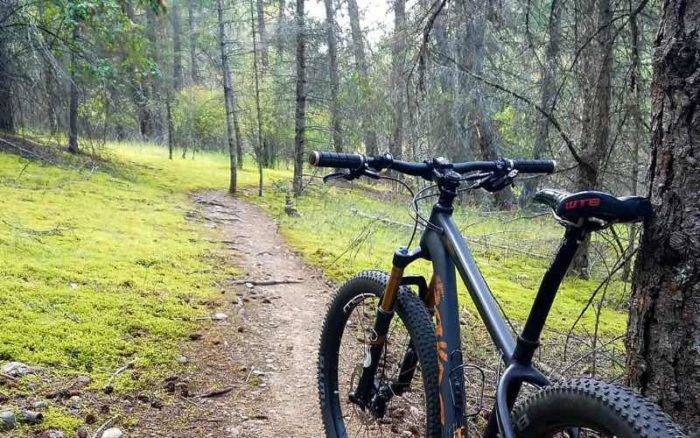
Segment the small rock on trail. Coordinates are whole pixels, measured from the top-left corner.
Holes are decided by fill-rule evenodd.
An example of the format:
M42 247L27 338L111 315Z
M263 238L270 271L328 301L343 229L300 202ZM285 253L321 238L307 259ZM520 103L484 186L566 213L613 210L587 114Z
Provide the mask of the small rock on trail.
M116 428L110 428L108 429L107 429L102 433L101 438L120 438L125 437L123 433L120 429Z
M34 369L28 365L21 362L9 362L4 364L1 370L2 373L11 377L17 378L26 376L27 375L36 373Z
M0 411L0 431L5 431L10 430L15 428L17 424L17 420L15 415L12 411L6 410L2 410L4 411Z

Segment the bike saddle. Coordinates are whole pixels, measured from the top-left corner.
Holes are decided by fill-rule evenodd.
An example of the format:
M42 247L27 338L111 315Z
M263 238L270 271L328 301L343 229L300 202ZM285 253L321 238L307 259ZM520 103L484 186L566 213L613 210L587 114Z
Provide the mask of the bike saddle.
M637 196L615 197L607 193L596 191L584 191L572 194L564 191L549 189L542 189L535 194L533 201L547 206L553 209L555 214L558 218L571 223L579 225L592 222L604 225L611 223L620 223L639 222L651 216L652 212L651 204L647 198Z

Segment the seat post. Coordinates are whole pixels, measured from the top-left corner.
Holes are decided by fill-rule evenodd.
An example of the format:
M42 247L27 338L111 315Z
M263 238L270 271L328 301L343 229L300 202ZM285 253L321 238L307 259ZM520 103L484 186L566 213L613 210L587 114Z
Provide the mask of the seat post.
M573 259L580 244L589 232L585 227L567 226L563 241L550 267L544 275L523 330L517 341L513 355L513 359L524 364L530 363L535 351L538 346L541 333L560 285Z

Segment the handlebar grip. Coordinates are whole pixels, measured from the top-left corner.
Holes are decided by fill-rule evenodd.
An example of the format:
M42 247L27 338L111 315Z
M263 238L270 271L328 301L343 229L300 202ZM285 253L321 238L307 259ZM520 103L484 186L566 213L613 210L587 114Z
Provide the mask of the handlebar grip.
M316 167L328 167L339 168L356 169L360 167L365 163L366 159L365 155L358 154L342 153L319 151L314 151L309 154L309 164Z
M556 161L552 160L514 160L513 163L514 169L524 173L545 173L549 174L553 173L556 166Z

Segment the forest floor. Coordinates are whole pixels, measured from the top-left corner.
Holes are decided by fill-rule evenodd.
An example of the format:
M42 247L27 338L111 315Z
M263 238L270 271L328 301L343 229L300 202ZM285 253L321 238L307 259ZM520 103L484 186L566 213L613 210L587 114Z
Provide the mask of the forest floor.
M200 395L176 398L159 409L138 412L138 424L131 432L132 436L147 437L250 437L273 436L308 437L321 435L316 388L316 351L325 304L331 289L319 271L308 266L288 248L277 230L277 224L259 207L218 192L208 192L193 197L201 207L202 220L209 224L227 246L227 261L245 273L243 279L229 283L224 304L216 311L231 317L214 323L184 352L192 365L184 375L173 376L173 381L185 383L189 391ZM200 396L217 392L224 394Z

